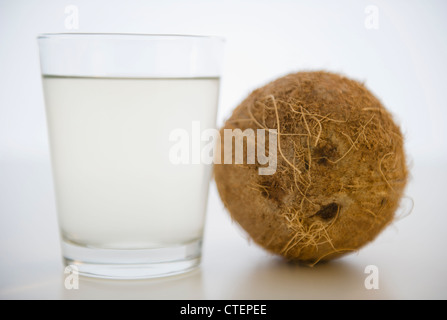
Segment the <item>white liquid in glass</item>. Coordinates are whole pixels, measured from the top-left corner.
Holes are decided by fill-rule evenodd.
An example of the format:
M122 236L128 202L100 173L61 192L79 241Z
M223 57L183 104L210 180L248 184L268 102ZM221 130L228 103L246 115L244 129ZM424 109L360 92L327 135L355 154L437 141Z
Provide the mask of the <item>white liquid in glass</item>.
M174 143L169 141L169 133L178 127L190 131L192 121L199 121L202 129L215 127L216 110L219 82L218 78L163 79L95 78L44 76L44 86L50 137L59 222L64 239L78 245L101 248L126 249L140 249L170 246L200 239L202 233L211 166L202 164L174 165L169 160L169 150Z

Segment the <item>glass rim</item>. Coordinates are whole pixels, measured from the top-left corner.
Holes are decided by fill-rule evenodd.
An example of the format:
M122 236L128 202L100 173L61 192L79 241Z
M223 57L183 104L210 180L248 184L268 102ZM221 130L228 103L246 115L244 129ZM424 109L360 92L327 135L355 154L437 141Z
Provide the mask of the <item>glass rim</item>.
M144 38L157 40L166 39L184 39L217 40L222 42L226 42L225 38L221 36L207 35L179 34L156 34L134 33L42 33L37 35L37 40L65 39L86 38L100 37L103 39L119 39Z

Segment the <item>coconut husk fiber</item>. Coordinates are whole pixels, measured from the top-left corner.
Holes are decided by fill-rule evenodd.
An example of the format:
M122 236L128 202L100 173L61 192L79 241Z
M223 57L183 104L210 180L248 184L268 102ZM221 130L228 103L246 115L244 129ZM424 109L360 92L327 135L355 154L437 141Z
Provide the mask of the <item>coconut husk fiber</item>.
M357 250L374 239L393 219L403 193L408 177L404 149L404 140L400 130L390 114L377 98L360 83L337 74L325 72L298 72L278 79L252 92L234 111L221 130L221 138L225 129L277 129L277 171L272 175L258 175L259 164L215 164L214 176L221 199L234 220L242 227L255 242L269 251L291 260L303 261L311 264L332 259Z

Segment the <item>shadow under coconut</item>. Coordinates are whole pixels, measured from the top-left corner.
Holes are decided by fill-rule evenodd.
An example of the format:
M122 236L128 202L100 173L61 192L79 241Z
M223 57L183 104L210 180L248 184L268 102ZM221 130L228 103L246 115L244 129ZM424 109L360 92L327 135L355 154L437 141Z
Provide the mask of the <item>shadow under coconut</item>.
M273 257L264 263L260 263L250 270L245 277L241 277L242 281L238 283L234 289L234 299L351 299L391 299L393 295L387 288L386 285L382 285L383 279L380 279L380 285L378 290L369 290L365 288L365 280L369 275L364 273L365 266L358 265L346 259L342 259L320 263L312 268L299 263L288 262L278 257Z

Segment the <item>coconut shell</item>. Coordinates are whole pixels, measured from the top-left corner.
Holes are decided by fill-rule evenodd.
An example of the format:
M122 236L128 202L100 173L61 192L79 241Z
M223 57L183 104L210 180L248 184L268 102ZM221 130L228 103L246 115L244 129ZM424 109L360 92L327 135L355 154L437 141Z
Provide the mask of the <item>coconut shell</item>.
M252 92L234 111L221 130L222 138L224 129L277 129L277 171L271 175L259 175L260 164L215 164L214 176L221 199L234 220L244 229L255 242L269 251L289 259L314 263L335 258L358 249L374 239L393 219L403 193L408 177L404 149L404 140L400 130L390 114L377 98L360 83L337 74L325 72L300 72L282 77Z

